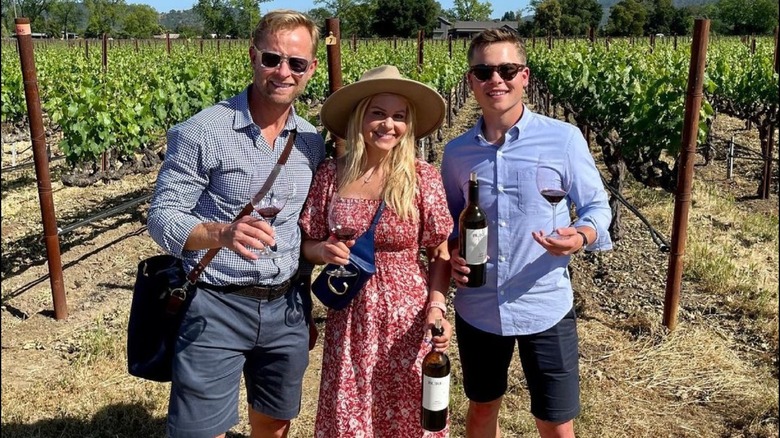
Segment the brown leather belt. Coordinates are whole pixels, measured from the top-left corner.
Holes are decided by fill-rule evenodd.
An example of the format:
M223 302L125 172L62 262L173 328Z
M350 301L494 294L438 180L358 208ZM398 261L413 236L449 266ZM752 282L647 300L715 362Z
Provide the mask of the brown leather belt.
M290 289L297 275L295 275L284 282L277 285L255 285L251 286L241 285L227 285L219 286L198 282L198 287L220 292L253 298L260 300L272 301L285 295Z

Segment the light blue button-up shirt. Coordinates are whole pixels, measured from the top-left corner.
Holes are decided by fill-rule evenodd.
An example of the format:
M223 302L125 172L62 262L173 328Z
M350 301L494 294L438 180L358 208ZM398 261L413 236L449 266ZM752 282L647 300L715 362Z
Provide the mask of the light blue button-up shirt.
M536 168L540 155L552 153L567 161L573 175L571 188L564 202L560 202L555 210L557 227L564 227L571 223L570 206L576 205L576 218L571 226L588 226L596 230L598 238L585 249L592 251L611 249L612 243L607 229L611 221L611 212L600 175L583 136L573 125L534 113L526 107L520 120L508 130L501 146L488 143L482 135L483 118L479 120L475 127L448 143L445 148L441 169L448 205L456 224L467 201L469 173L477 172L479 185L479 202L488 217L488 255L486 284L478 288L458 288L454 302L456 311L470 325L487 332L507 336L534 334L553 327L573 306L573 294L567 267L571 256L552 256L532 238L531 232L541 230L551 233L553 208L539 193L536 182ZM457 238L458 226L450 237Z
M183 248L191 232L198 224L206 222L231 223L254 194L250 185L253 172L268 175L281 155L291 131L297 130L297 137L284 169L295 186L295 194L285 205L274 222L279 258L249 260L228 249L222 249L214 258L203 273L200 280L215 285L239 285L278 284L290 278L298 268L301 234L297 222L309 189L314 171L325 155L324 143L314 126L291 111L284 128L271 148L252 119L249 109L247 89L238 95L204 110L169 130L166 157L161 167L149 212L148 227L150 235L167 252L183 259L184 268L188 273L208 250L190 251ZM259 219L256 212L251 214Z

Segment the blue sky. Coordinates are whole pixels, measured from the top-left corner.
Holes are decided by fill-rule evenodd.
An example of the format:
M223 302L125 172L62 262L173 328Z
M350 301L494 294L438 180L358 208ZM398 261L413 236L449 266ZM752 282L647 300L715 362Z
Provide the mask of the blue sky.
M197 3L197 0L128 0L128 3L141 4L146 4L151 6L159 12L167 12L173 9L178 10L183 10L190 9L193 5ZM314 0L276 0L259 4L263 13L271 9L286 8L290 8L302 11L306 11L318 6L314 2ZM506 12L511 11L515 11L526 8L529 4L529 0L490 0L493 10L493 18L500 18ZM453 0L438 0L444 9L449 9L453 7ZM524 16L528 13L524 11Z

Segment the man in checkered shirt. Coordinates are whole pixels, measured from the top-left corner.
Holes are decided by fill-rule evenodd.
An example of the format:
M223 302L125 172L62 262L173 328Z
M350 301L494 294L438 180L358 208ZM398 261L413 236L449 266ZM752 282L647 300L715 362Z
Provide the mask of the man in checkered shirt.
M302 380L308 361L309 344L316 339L316 328L309 332L311 308L309 292L300 279L310 275L310 268L298 267L301 237L297 222L315 170L324 157L324 142L313 126L294 112L293 101L302 93L317 67L316 53L319 36L316 24L298 12L280 9L264 15L254 32L248 56L254 73L252 83L239 94L198 113L169 131L166 157L160 171L147 225L152 238L166 251L182 259L185 270L190 271L210 248L222 248L200 276L195 296L186 314L177 340L166 433L172 437L204 438L221 437L238 422L239 383L244 374L252 437L284 437L300 408ZM233 222L240 211L250 201L278 161L290 135L296 135L284 172L290 197L271 226L255 212ZM258 254L266 247L273 248L276 258L263 258ZM253 184L252 174L262 175L259 184Z

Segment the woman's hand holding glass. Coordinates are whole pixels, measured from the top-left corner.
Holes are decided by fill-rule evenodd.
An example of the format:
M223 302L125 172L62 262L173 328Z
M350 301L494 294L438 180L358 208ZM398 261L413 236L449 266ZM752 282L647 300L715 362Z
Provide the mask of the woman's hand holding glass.
M330 234L327 242L324 248L330 251L331 255L336 256L329 261L327 257L322 257L329 263L340 264L339 268L327 271L327 274L335 277L349 277L357 275L347 270L344 266L349 263L349 252L348 247L353 245L358 230L351 221L354 217L354 210L346 198L341 197L338 193L334 193L330 203L328 215L328 222ZM337 247L328 247L328 243ZM344 257L344 250L346 250L346 257Z

